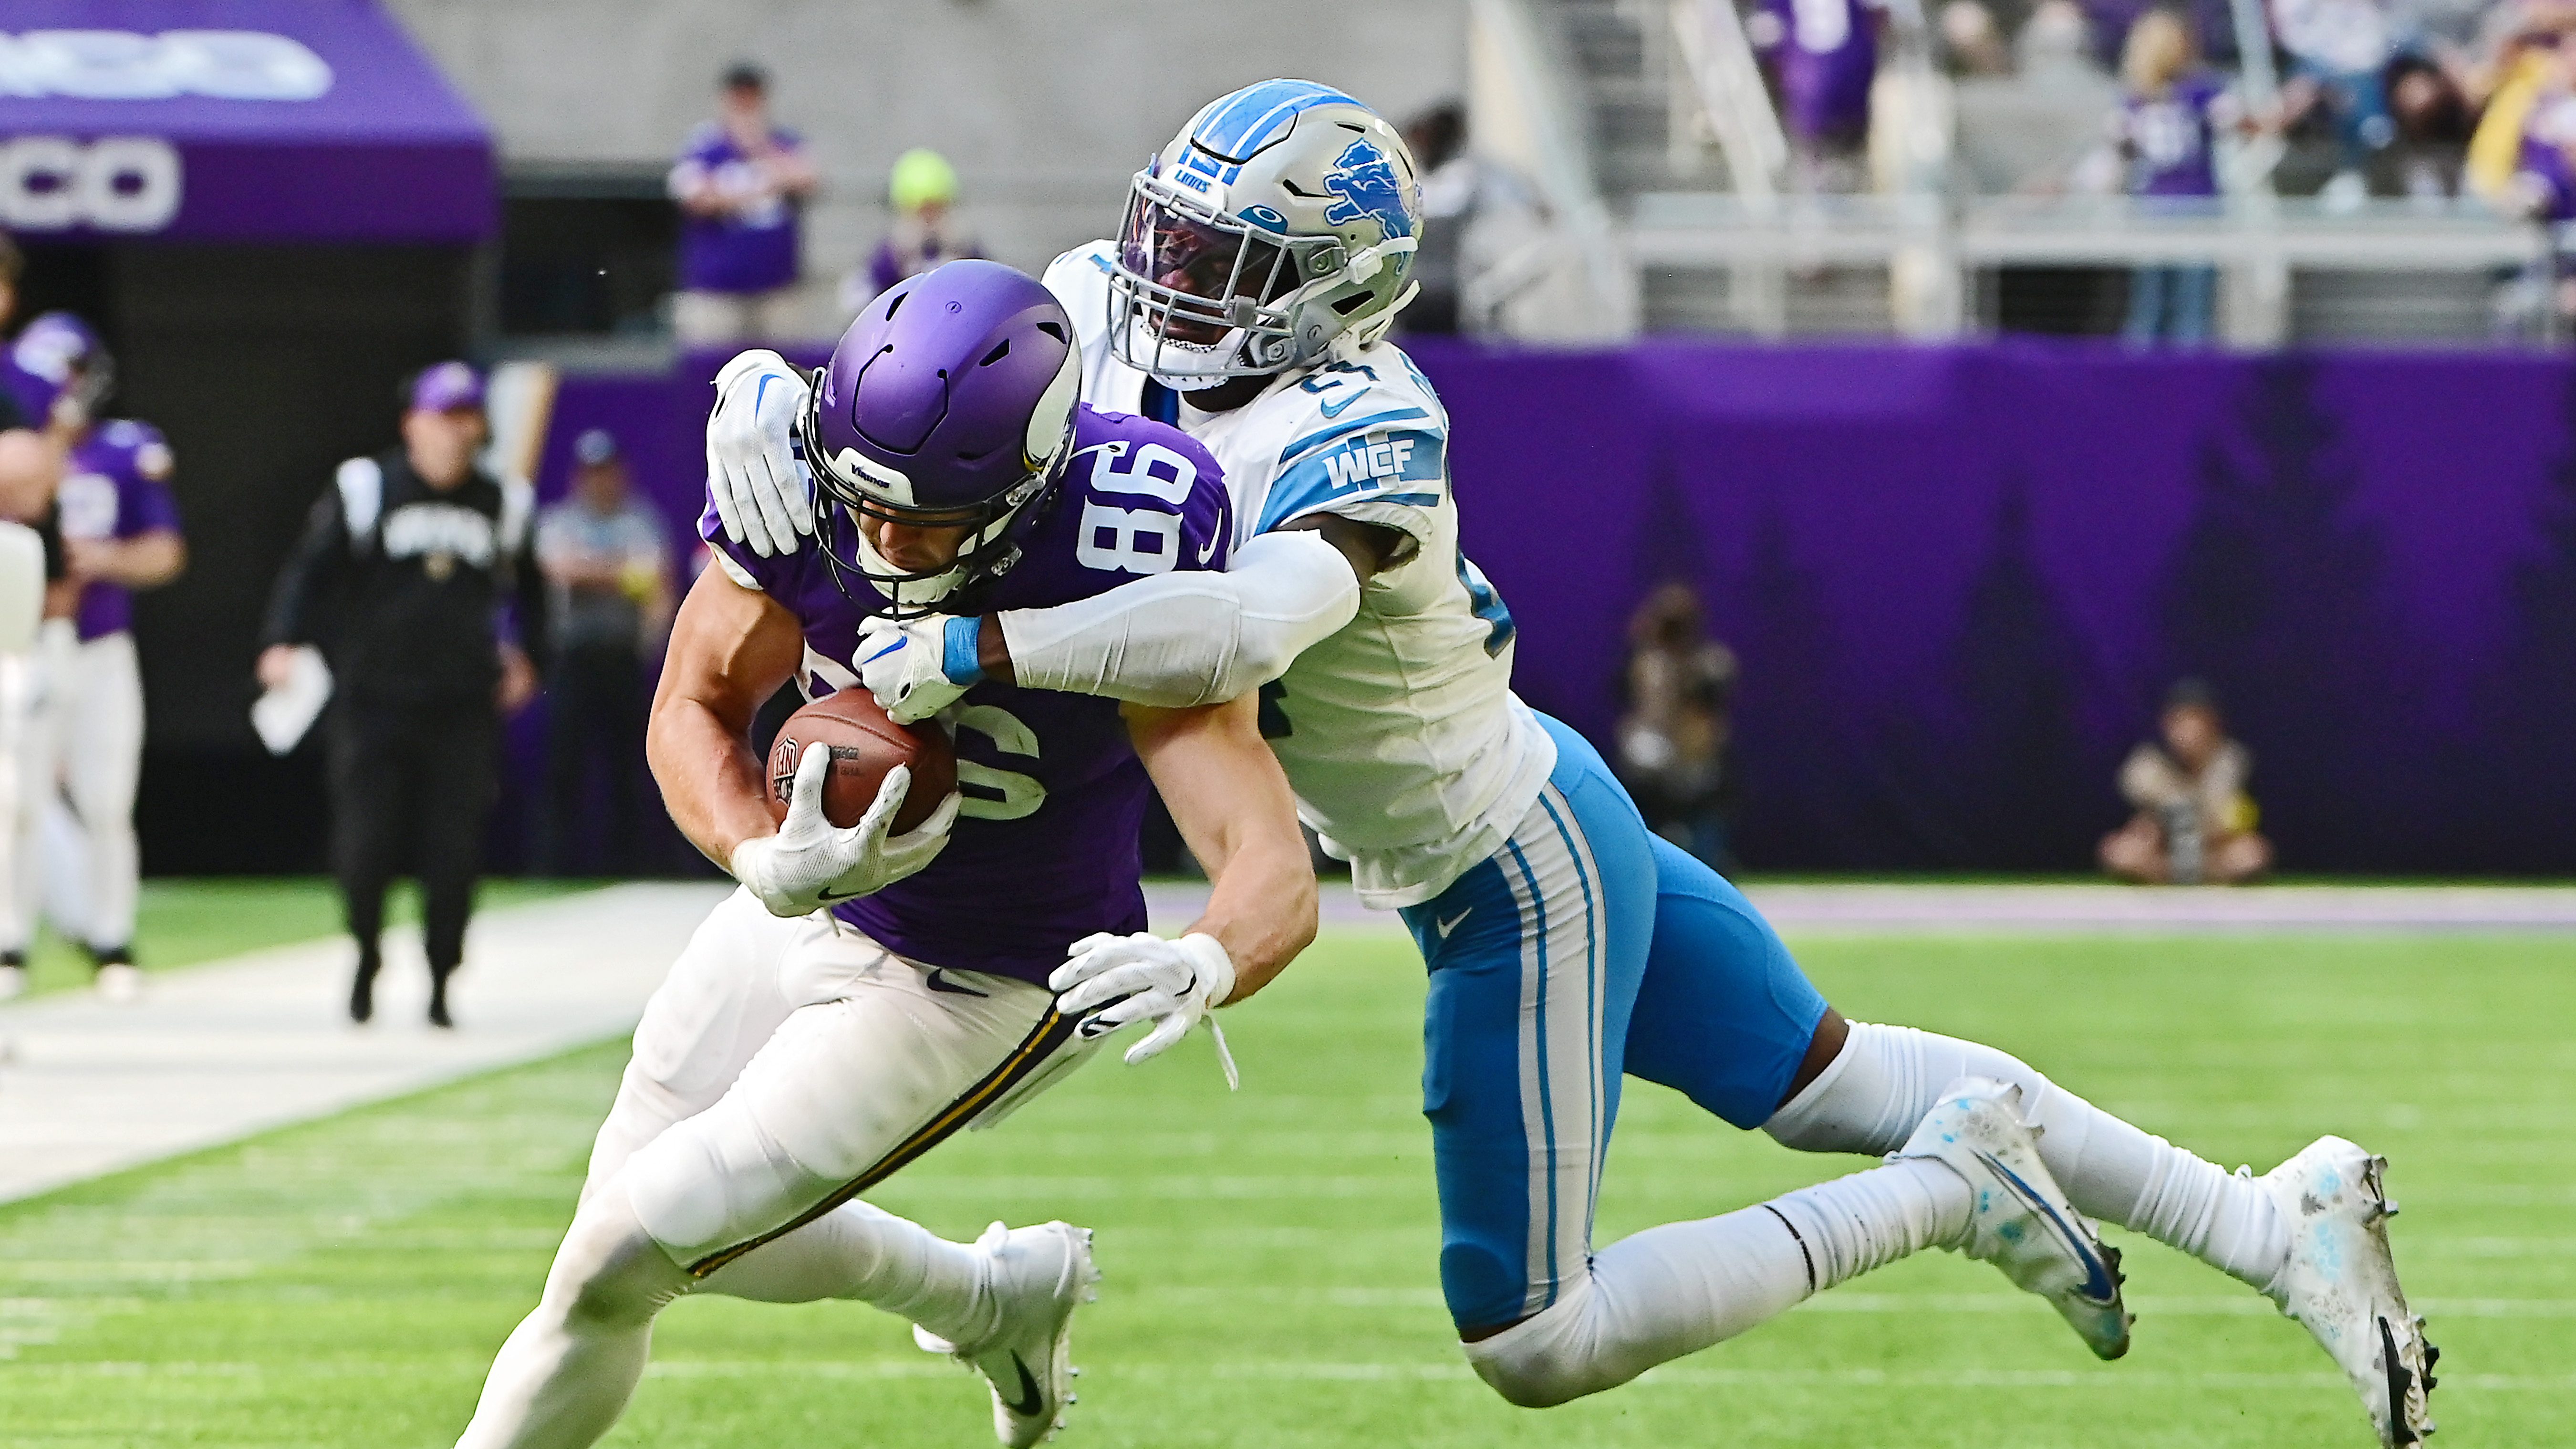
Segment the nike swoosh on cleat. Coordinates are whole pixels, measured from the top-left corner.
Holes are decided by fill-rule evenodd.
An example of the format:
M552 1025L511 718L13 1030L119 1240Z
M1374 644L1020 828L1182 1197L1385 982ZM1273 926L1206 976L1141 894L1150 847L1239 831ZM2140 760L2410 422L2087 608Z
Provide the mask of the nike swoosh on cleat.
M818 890L817 899L826 904L861 898L866 892L840 892L828 887Z
M957 982L948 976L944 968L932 968L927 974L927 983L931 991L954 994L961 994L979 998L989 997L989 993L983 992Z
M1039 1387L1025 1364L1013 1350L1010 1357L1019 1378L1018 1400L1004 1398L1004 1407L1014 1414L1024 1418L1037 1416L1043 1411L1044 1403Z
M2414 1376L2402 1361L2389 1319L2383 1314L2376 1319L2382 1346L2382 1358L2387 1390L2389 1431L2392 1442L2399 1445L2420 1443L2421 1439L2414 1429L2406 1410Z
M1458 925L1472 912L1472 906L1453 917L1443 921L1435 919L1435 926L1439 938L1446 940Z
M2005 1180L2026 1203L2039 1211L2074 1251L2087 1270L2087 1278L2078 1295L2092 1305L2107 1308L2117 1299L2119 1287L2100 1258L2044 1197L1990 1153L1982 1149L1975 1149L1979 1159Z

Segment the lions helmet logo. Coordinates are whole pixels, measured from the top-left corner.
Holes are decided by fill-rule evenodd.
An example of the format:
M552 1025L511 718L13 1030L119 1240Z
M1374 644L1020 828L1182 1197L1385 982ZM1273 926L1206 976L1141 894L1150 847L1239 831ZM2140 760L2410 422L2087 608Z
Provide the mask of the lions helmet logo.
M1390 159L1369 140L1355 140L1339 156L1324 182L1326 190L1338 199L1323 212L1326 222L1341 226L1371 215L1378 219L1387 238L1410 237L1414 224L1405 202L1405 185Z

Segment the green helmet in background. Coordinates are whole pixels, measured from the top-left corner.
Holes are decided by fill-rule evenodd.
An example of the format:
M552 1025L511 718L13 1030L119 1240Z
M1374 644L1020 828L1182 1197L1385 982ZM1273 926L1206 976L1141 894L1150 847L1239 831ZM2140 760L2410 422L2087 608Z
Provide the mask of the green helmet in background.
M1414 293L1410 273L1422 217L1414 159L1395 128L1364 104L1327 86L1283 78L1246 87L1206 105L1133 182L1111 285L1111 345L1118 359L1183 392L1317 364L1339 349L1355 350L1379 339Z

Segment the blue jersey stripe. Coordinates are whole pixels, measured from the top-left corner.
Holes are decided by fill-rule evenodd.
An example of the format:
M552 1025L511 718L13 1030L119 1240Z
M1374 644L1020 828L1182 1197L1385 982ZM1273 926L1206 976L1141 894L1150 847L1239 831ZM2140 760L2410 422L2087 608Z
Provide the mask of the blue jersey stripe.
M1284 449L1278 460L1279 466L1284 466L1313 447L1383 423L1428 418L1428 414L1420 408L1407 408L1379 413L1338 423L1294 441Z
M1316 450L1281 474L1270 486L1258 527L1265 530L1318 507L1346 501L1383 500L1436 505L1445 471L1445 437L1435 431L1396 429L1372 437L1364 433Z

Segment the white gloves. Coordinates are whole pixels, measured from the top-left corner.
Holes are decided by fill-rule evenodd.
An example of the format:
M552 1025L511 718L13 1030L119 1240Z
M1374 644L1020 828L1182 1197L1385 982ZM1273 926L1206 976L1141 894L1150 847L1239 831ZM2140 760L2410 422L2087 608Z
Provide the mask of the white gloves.
M1235 972L1228 954L1215 937L1194 933L1173 941L1142 932L1126 936L1100 932L1073 943L1070 959L1051 974L1048 985L1057 992L1057 1011L1074 1016L1101 1008L1079 1027L1083 1037L1103 1036L1135 1021L1153 1021L1153 1032L1126 1052L1125 1061L1132 1066L1159 1054L1181 1039L1234 991ZM1220 1029L1209 1019L1229 1088L1239 1087L1239 1076Z
M776 915L789 918L805 915L829 904L871 894L925 868L945 848L962 799L955 791L921 824L903 835L889 836L892 820L904 801L911 777L907 766L889 771L874 802L858 823L846 829L833 827L823 813L821 795L829 764L829 747L819 743L808 746L798 762L787 817L774 835L744 840L733 849L729 871Z
M706 428L707 486L727 537L763 557L796 552L798 534L812 535L815 525L805 479L793 455L791 440L795 421L808 399L811 383L773 350L755 349L736 355L716 376L717 401Z
M952 704L982 678L978 654L980 618L934 615L898 621L875 615L862 623L857 654L860 682L897 723L908 724L932 717Z

